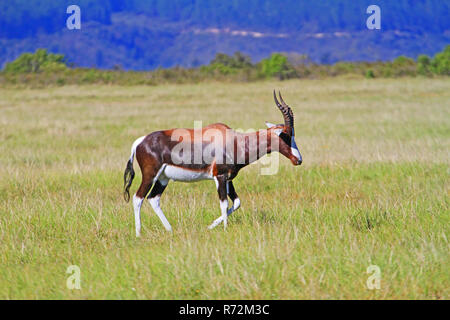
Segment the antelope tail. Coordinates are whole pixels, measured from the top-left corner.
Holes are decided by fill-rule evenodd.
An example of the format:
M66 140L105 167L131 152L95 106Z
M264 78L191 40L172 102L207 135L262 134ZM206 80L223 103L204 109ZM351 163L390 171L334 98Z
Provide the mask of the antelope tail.
M143 141L145 137L139 137L133 144L131 150L131 155L127 163L126 168L124 172L124 198L127 203L130 199L130 195L129 191L135 176L135 172L133 168L133 162L136 151L137 146Z

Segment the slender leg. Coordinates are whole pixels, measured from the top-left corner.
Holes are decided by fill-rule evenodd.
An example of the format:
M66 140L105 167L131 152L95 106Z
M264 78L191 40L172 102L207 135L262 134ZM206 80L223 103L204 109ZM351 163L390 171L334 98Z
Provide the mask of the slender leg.
M172 227L171 226L160 207L160 198L166 187L168 183L168 180L166 180L160 179L162 180L157 180L149 196L148 197L149 202L157 215L163 224L166 230L168 231L172 231Z
M214 177L214 178L218 192L220 203L221 213L221 217L220 217L213 222L209 227L209 229L212 229L216 227L219 223L223 221L224 225L224 229L226 229L227 225L227 216L228 216L227 212L228 208L227 189L227 184L226 177L224 176L216 176L218 177Z
M141 233L141 225L140 212L143 200L143 198L139 198L136 194L133 197L133 202L135 221L135 225L136 237L140 237Z
M232 181L227 181L227 191L228 195L233 202L233 206L229 208L227 212L227 216L228 216L235 211L240 208L240 200L238 196L235 191ZM225 217L221 216L213 222L209 227L209 229L213 229L223 221L224 221L224 218Z
M228 215L229 215L238 209L239 209L240 205L240 200L236 192L235 191L232 181L227 181L227 191L228 195L232 201L233 202L233 206L228 210Z
M152 186L153 182L153 178L155 177L156 173L156 168L150 168L146 170L142 170L142 181L140 186L136 193L133 197L133 201L135 220L136 237L140 237L141 233L141 219L140 214L141 208L143 201L150 190Z
M140 213L142 204L145 197L152 185L151 182L153 180L147 181L143 179L143 182L142 182L140 187L137 192L133 197L133 201L135 220L136 237L140 237L141 233L141 222Z

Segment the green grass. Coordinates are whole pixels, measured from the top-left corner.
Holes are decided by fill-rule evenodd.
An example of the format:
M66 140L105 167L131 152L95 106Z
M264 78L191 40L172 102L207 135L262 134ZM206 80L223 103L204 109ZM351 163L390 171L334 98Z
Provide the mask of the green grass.
M7 299L302 299L448 299L450 285L449 212L450 81L446 79L407 79L381 80L341 79L233 84L220 83L147 87L92 86L28 89L0 88L0 298ZM297 142L304 158L304 165L294 168L287 159L280 159L280 171L274 176L260 176L260 163L243 170L234 181L243 206L230 217L226 232L221 226L210 232L206 227L221 214L214 183L210 181L188 184L171 182L161 201L162 207L174 230L172 234L166 232L148 203L144 203L142 239L135 239L132 206L122 199L123 171L134 139L158 129L193 126L194 119L205 123L224 122L234 128L263 128L264 121L281 122L282 118L272 102L272 88L280 88L295 114ZM375 264L381 268L381 289L368 291L366 268ZM81 270L81 290L68 290L66 268L77 264ZM132 188L133 193L140 184L139 168L134 163L138 174Z

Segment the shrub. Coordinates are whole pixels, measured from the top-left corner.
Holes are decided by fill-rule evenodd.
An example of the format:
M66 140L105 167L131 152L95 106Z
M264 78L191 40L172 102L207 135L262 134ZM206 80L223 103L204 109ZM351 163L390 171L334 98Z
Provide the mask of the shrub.
M88 83L88 84L96 82L99 78L99 72L98 72L94 69L88 69L90 70L86 70L85 74L81 77L81 82L84 83Z
M211 61L210 65L219 64L232 68L240 69L248 67L252 67L251 59L250 57L239 52L235 52L233 56L230 56L226 54L220 53L216 54L215 58Z
M368 69L366 72L365 76L366 78L371 79L375 78L375 77L374 73L372 69Z
M254 67L249 56L247 56L239 52L235 52L233 56L228 55L223 53L218 53L208 66L202 66L201 70L209 74L213 74L218 73L224 75L236 74L243 70L247 70Z
M393 69L392 64L391 62L387 62L382 68L382 76L386 78L389 78L393 76Z
M296 74L295 70L288 61L287 57L279 53L275 53L270 56L270 58L264 59L260 62L261 70L262 74L266 77L273 77L275 76L282 80L295 77Z
M439 75L450 75L450 45L447 45L445 49L441 52L435 55L431 62L431 71Z
M39 49L34 53L25 53L20 56L12 62L6 64L4 71L7 73L35 73L43 71L48 72L54 72L61 71L66 69L65 59L63 55L57 54L53 54L49 53L44 49Z
M404 75L412 76L416 75L416 69L417 69L415 61L411 58L403 56L400 56L393 60L392 65L392 72L394 76L406 76Z
M408 57L404 56L399 56L393 60L393 63L394 67L398 67L403 66L413 65L415 64L414 60Z
M207 73L213 74L217 72L218 73L224 75L228 75L237 73L238 69L225 65L221 63L212 63L214 64L209 64L211 65L201 67L201 70Z
M430 58L426 55L420 55L417 60L417 70L418 74L424 75L428 75L430 72L431 62Z

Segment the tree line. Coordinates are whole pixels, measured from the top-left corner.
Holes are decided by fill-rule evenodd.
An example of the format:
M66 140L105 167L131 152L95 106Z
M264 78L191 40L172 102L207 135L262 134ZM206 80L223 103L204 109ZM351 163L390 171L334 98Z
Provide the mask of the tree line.
M330 65L313 63L306 55L288 55L281 53L274 53L270 56L256 63L252 62L249 56L239 52L232 55L218 53L212 61L207 65L191 68L178 67L141 72L133 71L123 71L119 67L112 70L101 70L93 68L73 68L63 55L50 53L44 49L40 49L33 53L24 53L15 60L7 64L0 74L0 84L10 84L39 86L44 85L82 84L99 83L130 85L144 84L155 85L162 83L177 83L198 82L210 80L227 81L254 81L273 78L281 80L297 78L316 78L331 77L343 75L358 75L368 78L413 76L450 76L450 45L446 45L445 49L432 57L421 55L415 60L401 55L392 61L382 62L340 62Z

